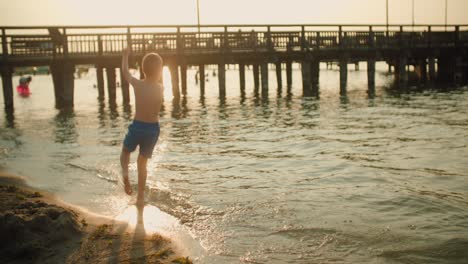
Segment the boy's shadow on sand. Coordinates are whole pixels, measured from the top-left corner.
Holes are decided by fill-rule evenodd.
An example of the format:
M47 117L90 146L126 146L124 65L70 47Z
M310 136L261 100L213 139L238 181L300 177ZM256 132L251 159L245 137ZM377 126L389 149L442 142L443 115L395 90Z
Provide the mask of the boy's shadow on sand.
M146 235L143 216L144 206L137 206L137 221L134 232L132 242L130 253L130 258L138 262L139 263L146 263L146 259L145 242Z
M156 232L157 227L153 227L154 231L150 229L149 233L145 228L145 223L152 226L156 223L165 222L158 214L154 206L131 206L126 209L121 216L117 217L114 223L114 229L109 237L112 238L109 242L110 246L110 251L108 255L104 253L103 255L107 255L108 263L152 263L157 262L173 254L173 252L170 247L170 242ZM149 211L145 215L145 207Z
M146 257L145 244L146 233L144 225L144 221L143 217L144 207L142 206L135 206L137 210L136 211L136 224L134 228L133 232L127 233L129 227L128 223L116 223L116 228L113 235L114 239L110 241L112 241L111 253L109 257L108 262L109 263L115 264L123 262L138 263L147 263ZM127 252L128 250L128 258L122 258L121 253ZM131 236L131 242L129 250L128 248L128 240Z

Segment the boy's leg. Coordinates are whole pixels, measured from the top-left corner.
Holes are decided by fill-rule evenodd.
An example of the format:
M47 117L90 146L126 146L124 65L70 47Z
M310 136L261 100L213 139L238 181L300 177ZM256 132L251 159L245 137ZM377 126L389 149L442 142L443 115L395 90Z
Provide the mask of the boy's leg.
M122 151L120 157L120 161L122 169L122 174L124 185L124 189L127 194L130 195L132 194L132 190L130 185L129 178L128 176L129 172L128 168L130 160L130 152L124 147L123 146Z
M148 158L140 154L138 157L137 161L138 177L138 187L137 204L142 205L144 204L144 193L146 184L147 174L147 162Z

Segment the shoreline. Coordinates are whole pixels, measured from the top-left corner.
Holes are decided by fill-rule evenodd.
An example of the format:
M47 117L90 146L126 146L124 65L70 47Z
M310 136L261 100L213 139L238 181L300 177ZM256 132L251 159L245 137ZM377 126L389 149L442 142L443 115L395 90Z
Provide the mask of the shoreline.
M189 258L180 255L183 250L170 239L156 232L150 234L145 231L143 221L139 222L143 213L143 208L134 211L138 220L135 226L131 226L128 222L117 220L91 213L84 209L61 201L55 195L28 186L24 178L0 170L0 235L3 239L0 243L0 263L22 263L26 262L39 263L151 263L192 263Z

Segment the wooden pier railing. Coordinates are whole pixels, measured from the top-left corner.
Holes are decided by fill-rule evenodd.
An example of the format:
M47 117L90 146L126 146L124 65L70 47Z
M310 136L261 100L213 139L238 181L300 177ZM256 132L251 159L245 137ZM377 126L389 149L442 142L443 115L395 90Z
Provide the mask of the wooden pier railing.
M150 51L156 51L163 55L184 54L208 54L254 52L286 52L332 50L424 48L468 46L468 25L457 25L446 27L431 25L424 26L420 25L413 26L401 25L388 27L381 25L351 25L347 26L331 25L229 25L202 26L200 30L195 26L140 26L134 27L112 26L80 27L1 27L2 61L10 59L20 59L27 60L36 57L47 59L87 56L106 56L118 54L128 45L137 53L144 53Z

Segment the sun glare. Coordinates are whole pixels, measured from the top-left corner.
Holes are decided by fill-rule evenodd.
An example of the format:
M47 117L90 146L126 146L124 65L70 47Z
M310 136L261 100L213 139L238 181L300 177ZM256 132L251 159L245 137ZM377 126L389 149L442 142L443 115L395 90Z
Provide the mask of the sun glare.
M137 206L130 206L123 211L120 215L115 218L115 220L123 222L128 223L130 228L143 228L146 234L150 235L154 233L159 233L165 235L170 235L174 230L178 228L179 224L178 220L174 217L168 214L163 212L155 206L150 205L146 205L143 209L138 209Z

